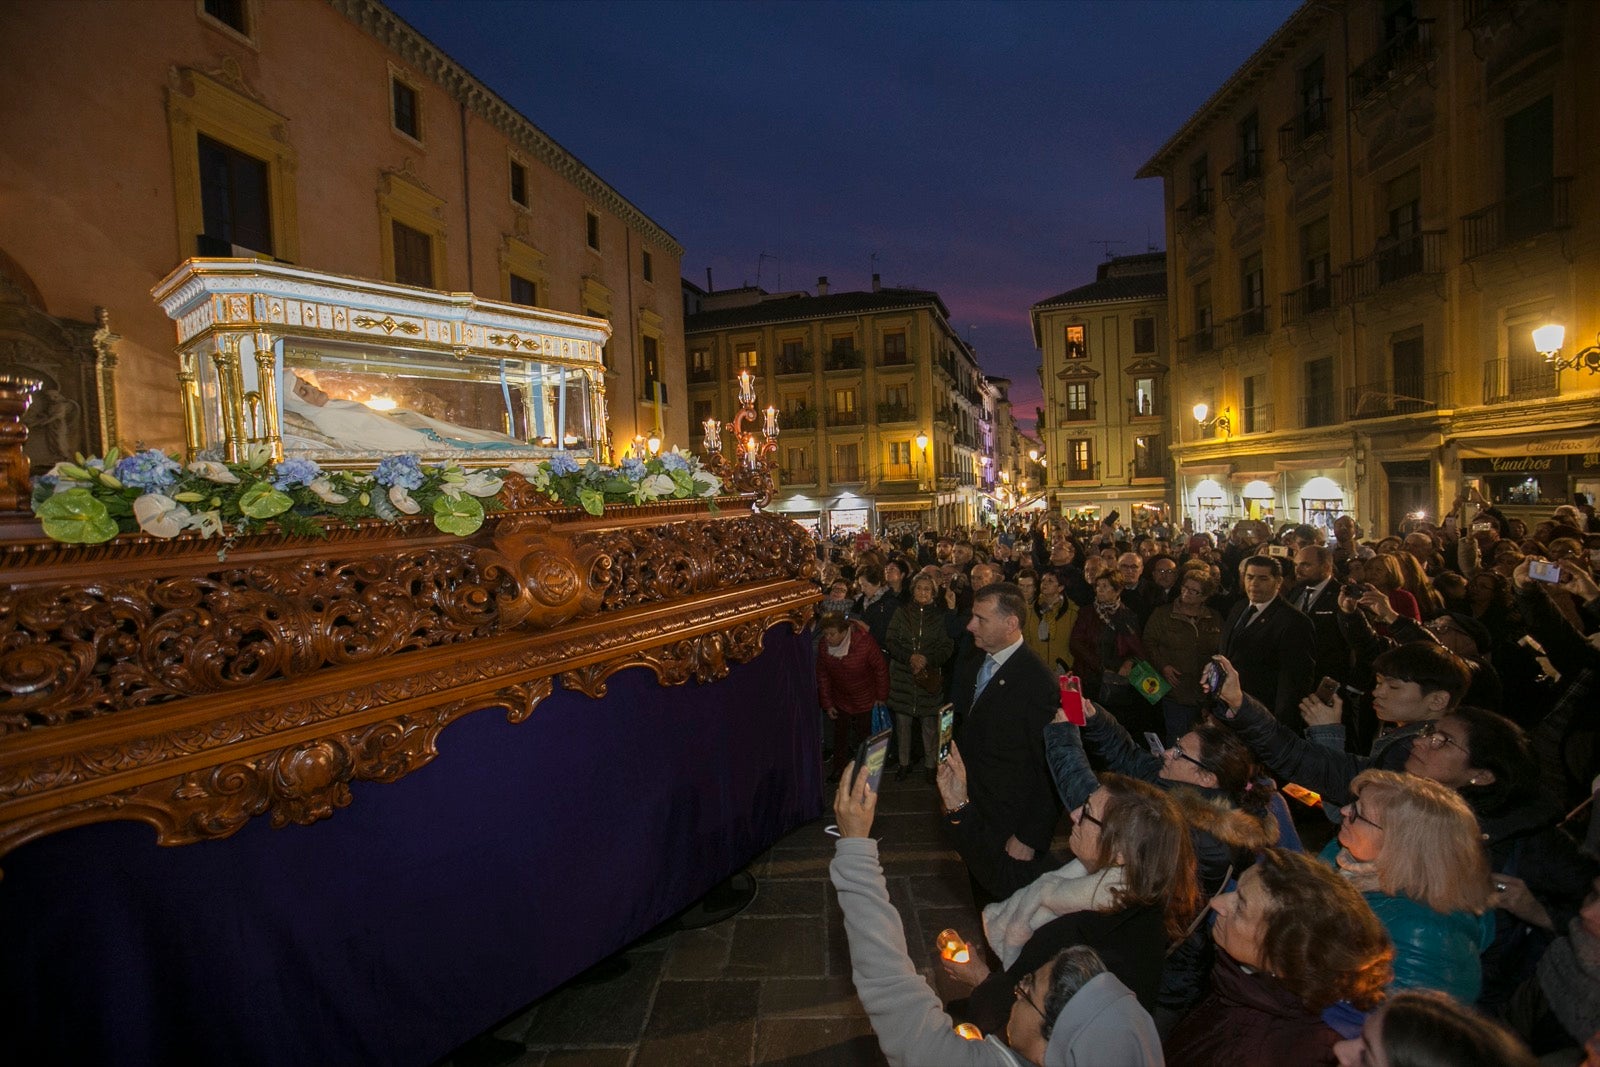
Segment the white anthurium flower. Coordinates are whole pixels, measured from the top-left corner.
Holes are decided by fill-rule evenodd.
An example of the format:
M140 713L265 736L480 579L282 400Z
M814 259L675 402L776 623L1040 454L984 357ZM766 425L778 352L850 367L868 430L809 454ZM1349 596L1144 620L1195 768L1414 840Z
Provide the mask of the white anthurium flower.
M132 506L135 517L140 527L145 533L162 538L171 538L190 526L193 516L189 509L168 496L156 493L145 493L135 500Z
M676 486L670 476L662 474L648 475L641 482L640 487L643 495L650 499L655 499L665 496L671 496L675 490Z
M387 495L390 502L400 511L406 514L418 514L421 510L421 505L411 497L409 492L404 486L396 485L389 488Z
M253 470L258 470L272 460L272 450L270 446L263 443L257 443L246 446L246 464Z
M189 521L189 526L200 531L203 537L214 537L221 536L223 529L220 511L212 510L193 514Z
M504 484L503 479L484 472L475 472L466 476L462 487L464 491L473 496L483 498L494 496L499 493Z
M307 488L321 500L327 503L336 505L348 503L349 497L336 491L330 479L318 477L308 484Z
M720 477L704 469L693 472L693 482L700 487L699 493L703 496L712 496L719 492L722 486L722 481Z
M457 482L444 481L440 484L439 489L440 493L451 500L459 500L463 493L465 486Z
M187 465L187 470L214 483L223 484L239 484L239 479L223 463L212 460L195 460Z
M524 460L510 463L507 469L530 480L544 468L541 461L528 461Z

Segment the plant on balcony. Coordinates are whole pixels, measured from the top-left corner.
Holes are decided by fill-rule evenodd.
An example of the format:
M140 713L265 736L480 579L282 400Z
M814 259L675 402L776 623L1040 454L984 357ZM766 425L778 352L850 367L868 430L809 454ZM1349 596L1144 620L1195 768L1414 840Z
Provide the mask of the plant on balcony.
M502 509L503 471L491 469L468 471L455 464L426 464L412 453L388 456L373 471L329 470L304 457L274 463L266 446L253 446L242 464L199 459L186 465L154 448L124 457L114 448L103 457L76 457L35 480L30 506L49 538L66 543L95 544L135 530L166 539L191 531L202 537L226 537L219 559L237 536L265 531L270 523L288 536L326 537L320 519L399 521L406 516L428 514L439 531L465 537L480 528L487 513ZM605 503L645 503L653 500L714 497L721 489L721 478L702 468L697 457L675 451L644 461L629 458L616 468L559 454L543 461L514 463L509 466L553 502L601 515Z

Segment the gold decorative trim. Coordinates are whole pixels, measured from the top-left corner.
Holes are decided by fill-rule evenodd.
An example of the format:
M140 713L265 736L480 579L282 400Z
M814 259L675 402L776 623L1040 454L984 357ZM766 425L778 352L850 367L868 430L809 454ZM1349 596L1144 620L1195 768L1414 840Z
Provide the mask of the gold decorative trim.
M369 316L358 316L352 319L354 325L362 328L371 329L375 327L383 329L386 334L391 335L397 330L408 335L413 335L421 333L421 327L410 321L397 321L391 316L386 315L382 320L376 319ZM494 342L495 336L491 335L490 340Z

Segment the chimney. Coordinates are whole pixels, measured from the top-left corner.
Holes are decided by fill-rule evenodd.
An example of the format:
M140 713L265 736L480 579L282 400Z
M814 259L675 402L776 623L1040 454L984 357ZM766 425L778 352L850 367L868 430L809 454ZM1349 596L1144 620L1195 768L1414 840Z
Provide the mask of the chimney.
M816 295L820 297L828 295L829 284L827 276L819 276L817 280L816 287L817 292Z
M881 281L880 274L875 271L872 275L872 291L876 293L881 291Z

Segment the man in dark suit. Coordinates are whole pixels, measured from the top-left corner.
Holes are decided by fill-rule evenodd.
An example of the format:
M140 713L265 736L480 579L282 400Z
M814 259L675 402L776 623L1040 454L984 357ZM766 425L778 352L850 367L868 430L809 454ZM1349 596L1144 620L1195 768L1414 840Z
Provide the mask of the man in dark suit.
M1295 607L1310 618L1316 632L1314 655L1316 678L1331 676L1342 683L1350 681L1351 667L1351 651L1338 622L1338 600L1339 584L1334 578L1334 564L1332 551L1324 546L1308 545L1298 549L1295 558L1295 576L1298 583L1286 598Z
M1298 733L1305 725L1298 708L1299 702L1316 687L1314 651L1316 634L1310 619L1278 596L1283 580L1283 571L1276 557L1257 555L1247 557L1241 565L1241 582L1246 598L1232 609L1223 628L1221 653L1238 669L1243 689L1273 712L1278 721Z
M968 626L975 647L953 670L951 697L962 724L956 740L966 772L968 804L951 814L951 821L972 879L978 905L1006 897L1054 865L1047 855L1061 809L1045 757L1042 732L1059 708L1059 687L1054 675L1024 643L1021 629L1026 610L1021 590L1012 583L995 583L977 592Z

